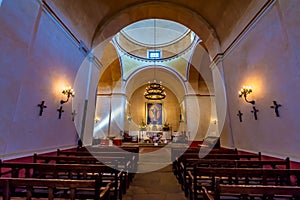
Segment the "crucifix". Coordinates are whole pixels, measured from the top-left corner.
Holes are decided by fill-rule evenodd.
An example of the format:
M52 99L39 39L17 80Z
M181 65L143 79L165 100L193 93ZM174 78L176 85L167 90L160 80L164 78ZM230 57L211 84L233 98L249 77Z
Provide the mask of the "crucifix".
M74 110L73 109L72 116L72 121L76 120L75 119L75 115L78 113Z
M258 108L257 110L255 106L253 106L253 110L251 111L254 115L255 120L257 120L257 112L259 112Z
M61 119L61 116L64 111L61 105L59 109L56 110L59 112L59 117L57 118Z
M279 112L278 108L282 106L281 104L277 104L277 102L275 101L273 101L274 106L270 106L271 109L272 107L275 111L276 116L279 117L280 115L279 116Z
M40 107L40 108L39 116L43 116L42 115L44 108L47 108L47 106L45 106L45 101L42 101L41 103L36 106Z
M242 117L243 113L239 110L237 116L239 117L239 121L242 122Z

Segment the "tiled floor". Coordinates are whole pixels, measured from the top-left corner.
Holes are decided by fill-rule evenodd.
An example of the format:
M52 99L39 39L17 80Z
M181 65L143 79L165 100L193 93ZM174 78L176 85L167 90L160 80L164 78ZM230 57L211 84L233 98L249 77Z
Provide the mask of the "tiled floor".
M125 196L124 195L124 200L181 200L186 200L183 192L174 175L173 174L171 165L169 165L162 169L153 172L136 174L134 179L129 188Z
M163 168L155 171L144 173L137 173L134 178L133 182L131 183L129 188L126 194L123 199L126 200L186 200L183 192L177 180L172 171L171 161L169 153L167 149L164 150L166 151L162 151L157 155L140 156L139 166L140 170L142 168L146 171L150 171L149 169L153 168L154 169L160 166L166 166ZM154 157L159 156L159 159ZM145 152L143 149L140 150Z

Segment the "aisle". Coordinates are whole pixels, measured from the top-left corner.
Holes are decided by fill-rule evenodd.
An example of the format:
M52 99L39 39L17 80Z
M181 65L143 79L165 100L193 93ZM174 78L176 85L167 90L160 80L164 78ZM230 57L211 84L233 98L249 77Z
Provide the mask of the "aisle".
M180 185L177 180L172 171L171 160L164 164L168 166L161 169L151 172L145 173L140 173L136 174L126 194L123 199L126 200L184 200L188 200L185 197ZM150 168L154 165L159 165L163 163L152 163L153 160L146 157L141 156L140 158L139 167L144 168ZM159 155L162 157L166 156L169 152L164 155ZM161 160L164 161L166 160Z

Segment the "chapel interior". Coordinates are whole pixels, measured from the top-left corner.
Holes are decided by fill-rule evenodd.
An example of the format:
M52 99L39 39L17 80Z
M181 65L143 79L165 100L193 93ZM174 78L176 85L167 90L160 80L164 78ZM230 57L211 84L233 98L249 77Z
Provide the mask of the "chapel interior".
M35 154L56 154L56 150L69 151L80 148L115 147L139 147L138 153L140 158L138 173L154 172L158 176L167 172L165 167L174 161L173 148L183 148L181 153L190 148L228 149L247 154L259 154L269 159L285 160L287 157L295 168L300 168L300 128L299 117L300 109L298 101L300 97L300 49L300 6L297 0L162 0L127 0L119 1L97 0L0 0L0 45L2 49L0 55L0 90L2 94L0 111L0 163L18 161L25 162ZM196 194L172 174L172 182L182 184L183 191L179 189L177 197L168 196L164 199L197 199ZM145 199L151 196L135 197L135 192L129 191L122 199ZM135 175L132 184L136 187L143 184ZM151 175L145 175L150 183ZM121 195L112 197L122 200ZM3 175L0 167L0 180Z

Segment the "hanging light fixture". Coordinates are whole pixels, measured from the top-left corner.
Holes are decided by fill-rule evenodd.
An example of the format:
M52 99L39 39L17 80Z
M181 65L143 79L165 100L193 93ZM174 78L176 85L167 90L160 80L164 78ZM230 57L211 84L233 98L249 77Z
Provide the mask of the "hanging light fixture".
M166 92L165 94L164 88L161 83L156 83L156 81L155 79L153 83L149 82L149 84L146 88L146 90L144 94L144 96L146 99L153 100L161 100L165 98L166 96Z
M155 79L154 80L152 83L149 81L144 94L144 97L149 100L161 100L165 98L166 96L165 90L161 82L157 84ZM156 52L156 21L154 18L154 45L154 52ZM156 72L156 62L155 62L158 57L154 56L156 57L152 57L152 58L154 62L154 78L155 78Z

